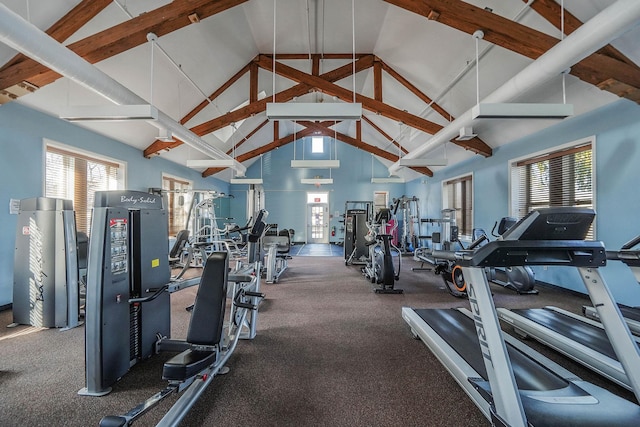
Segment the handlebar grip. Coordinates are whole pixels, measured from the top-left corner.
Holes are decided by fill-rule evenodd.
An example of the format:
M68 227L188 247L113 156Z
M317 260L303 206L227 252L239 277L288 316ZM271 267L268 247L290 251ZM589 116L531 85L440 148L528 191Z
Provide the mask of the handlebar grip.
M632 248L640 243L640 235L637 236L628 242L623 245L621 249L623 250L627 250Z
M250 310L254 310L257 309L257 305L256 307L254 304L238 302L234 302L235 307L250 309Z

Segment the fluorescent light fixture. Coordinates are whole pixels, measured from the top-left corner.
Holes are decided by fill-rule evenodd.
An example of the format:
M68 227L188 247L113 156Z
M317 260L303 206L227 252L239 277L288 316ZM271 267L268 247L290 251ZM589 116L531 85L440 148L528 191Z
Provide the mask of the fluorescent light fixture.
M291 168L340 168L340 160L291 160Z
M231 184L263 184L263 179L261 178L233 178L229 180Z
M403 183L405 182L404 178L395 176L389 176L391 177L381 178L371 178L371 183Z
M462 127L459 132L459 136L455 138L456 140L461 141L466 141L474 138L478 135L474 133L472 127Z
M300 180L302 184L333 184L333 179L331 178L314 178L306 179L304 178Z
M144 104L142 105L111 105L89 106L70 106L62 107L59 117L69 121L113 121L136 120L158 120L158 109L151 105Z
M360 120L362 116L362 103L302 103L292 102L290 103L267 103L266 108L266 115L269 120L283 120L314 121L337 120Z
M202 167L211 168L221 168L234 167L235 163L234 159L207 159L203 160L186 160L187 167L196 168Z
M442 166L447 166L448 162L447 158L435 158L429 159L421 158L417 158L407 159L403 158L399 160L399 166L410 167L419 167Z
M573 115L573 104L553 104L531 103L506 103L484 104L476 104L472 109L472 119L484 118L521 119L562 119Z

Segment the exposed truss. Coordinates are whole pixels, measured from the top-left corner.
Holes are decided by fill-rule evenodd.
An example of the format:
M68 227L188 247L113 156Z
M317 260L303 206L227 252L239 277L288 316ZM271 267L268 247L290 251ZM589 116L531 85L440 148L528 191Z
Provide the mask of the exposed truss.
M336 83L354 73L351 63L320 75L320 55L312 55L310 72L304 72L280 62L284 60L309 60L309 54L278 54L275 64L272 56L259 54L179 121L185 125L229 88L237 84L241 77L249 73L248 105L228 113L203 121L190 129L200 137L266 111L267 99L258 100L258 73L275 71L280 77L295 81L295 85L274 95L275 102L286 102L315 90L351 102L354 93ZM169 4L150 11L71 44L68 47L91 63L95 63L147 42L146 34L152 32L161 36L191 25L193 16L204 19L242 4L248 0L175 0ZM480 28L485 32L484 40L535 60L561 40L460 0L382 0L393 5L469 34ZM427 134L437 133L443 126L383 102L383 75L396 80L411 93L447 120L454 118L420 89L378 57L366 53L356 55L355 72L373 70L373 98L358 93L354 95L366 110ZM572 67L570 72L582 80L622 97L640 102L640 67L611 46L607 46ZM25 82L39 88L54 81L60 76L33 60L18 55L0 68L0 90ZM390 143L399 147L398 143L370 119L363 117L363 121L357 123L355 137L338 133L331 129L332 123L304 123L305 129L297 133L296 138L317 131L391 161L396 161L399 156L362 140L362 125L369 126ZM62 43L112 2L111 0L83 0L46 32ZM239 161L247 160L293 141L294 135L279 136L279 125L275 121L273 140L255 149L236 156ZM560 6L554 0L536 0L529 6L556 27L560 29ZM484 156L491 156L492 148L477 137L468 141L451 141L463 148ZM168 142L155 141L143 151L147 157L181 146L182 141ZM568 35L583 24L565 10L564 29ZM269 122L263 121L232 149L233 153ZM324 54L322 58L351 59L353 54ZM215 173L215 169L207 169L205 176ZM423 168L418 171L430 175L430 170Z

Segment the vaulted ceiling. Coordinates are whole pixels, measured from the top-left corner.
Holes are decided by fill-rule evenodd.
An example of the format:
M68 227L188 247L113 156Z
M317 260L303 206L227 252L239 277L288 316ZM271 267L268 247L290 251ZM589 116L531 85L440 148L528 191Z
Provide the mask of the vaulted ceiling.
M387 166L422 146L435 134L544 54L598 13L615 2L611 0L528 0L151 0L62 0L42 2L18 0L1 0L1 4L22 17L181 124L207 143L248 166L264 153L309 135L324 135L374 154ZM578 115L623 98L640 103L640 32L637 27L572 66L565 77L560 74L517 96L512 102L570 102ZM104 97L0 43L0 101L19 102L57 116L65 106L110 104ZM478 136L464 141L452 137L421 157L447 157L450 164L475 156L490 157L495 148L557 122L552 120L474 120L472 129ZM179 163L208 157L177 137L172 143L158 139L158 128L146 122L87 122L82 125L140 149L147 157L159 155ZM363 116L361 121L321 122L268 121L265 112L267 102L354 102L363 103ZM406 178L433 174L432 168L401 169ZM201 169L204 176L231 177L221 169ZM471 36L478 30L484 31L482 40Z

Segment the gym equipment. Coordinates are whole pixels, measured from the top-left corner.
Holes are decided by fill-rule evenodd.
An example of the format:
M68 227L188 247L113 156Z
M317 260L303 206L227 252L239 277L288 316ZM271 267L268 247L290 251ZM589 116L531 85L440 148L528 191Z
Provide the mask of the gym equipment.
M95 193L88 258L85 339L86 386L77 393L82 395L101 396L110 392L111 386L136 363L153 355L158 337L170 337L170 294L165 291L170 281L170 271L168 263L168 223L161 196L136 191L105 191Z
M10 326L24 324L40 327L69 329L80 325L79 266L75 216L71 200L38 197L21 200L18 216L15 248L13 294L13 322Z
M619 338L611 338L609 332L605 330L602 323L566 311L555 307L545 307L541 309L513 310L498 309L498 316L513 326L515 332L523 338L531 337L581 364L623 387L634 392L633 386L615 352L612 341ZM630 250L634 245L640 242L640 237L633 240L623 247L621 251L607 251L606 255L608 260L621 260L629 264L632 269L640 265L638 257L640 252ZM634 338L636 345L640 342L640 338ZM614 334L625 333L615 329ZM640 350L636 348L635 352L640 355ZM593 316L599 320L599 315ZM598 314L597 309L592 310ZM628 320L623 318L628 325ZM616 307L622 316L620 309Z
M578 378L512 337L502 333L492 298L488 280L484 271L485 267L505 267L517 265L560 265L577 267L593 302L598 309L614 348L628 376L640 378L640 356L597 268L607 263L602 242L583 241L596 214L593 210L577 208L548 208L532 211L503 235L503 239L490 242L475 251L459 253L459 263L467 280L471 311L433 309L420 310L404 307L401 311L413 334L421 339L446 367L466 393L493 424L503 426L568 425L594 426L607 425L636 425L640 416L640 406Z
M568 357L632 392L632 387L623 367L618 359L606 332L600 323L574 314L556 307L548 306L540 309L516 309L508 310L501 308L497 309L499 317L513 327L515 334L524 339L530 337ZM640 341L636 337L636 346Z
M513 290L519 294L538 294L538 290L534 290L535 282L535 277L531 268L527 266L514 266L505 268L503 273L506 278L506 281L498 279L498 275L495 268L490 268L487 273L491 282L498 284L509 289ZM494 223L491 233L495 238L499 238L510 228L517 223L517 219L510 217L504 217L498 222ZM495 233L496 227L498 227L497 234Z
M368 232L367 224L373 216L373 201L347 201L345 204L345 228L344 249L345 265L360 264L366 264L368 255L365 237Z
M620 251L607 251L607 258L610 260L617 260L626 264L632 271L637 282L640 283L640 249L632 249L640 244L640 235L623 245ZM640 308L636 307L618 306L630 330L636 335L640 335ZM583 306L582 310L584 315L589 318L595 320L600 320L597 311L593 306Z
M369 252L367 263L362 269L363 275L373 283L381 286L375 289L375 293L394 294L403 293L403 290L395 288L395 283L399 278L402 261L402 257L399 249L391 243L392 235L386 228L387 223L391 221L391 210L387 208L381 208L371 224L367 223L367 227L370 231L365 237ZM394 265L392 249L396 252L398 261L397 270ZM394 229L396 225L394 222Z
M456 254L452 251L433 250L432 254L436 264L434 272L442 277L446 288L453 296L460 297L466 297L466 284L462 272L462 268L456 264ZM498 279L498 273L496 268L492 267L486 267L485 272L489 281L515 291L519 294L538 294L537 290L533 289L535 285L535 277L532 269L528 266L509 266L499 273L506 277L506 281ZM463 244L458 239L457 242L463 250L474 250L487 242L488 238L487 234L481 229L473 229L473 242L465 249ZM518 221L514 218L506 217L501 219L500 223L496 222L492 230L492 235L500 239L503 234ZM496 225L498 228L498 234L495 234Z
M158 343L160 350L181 352L165 362L162 377L169 382L165 388L134 408L124 415L103 417L100 423L102 427L128 426L172 393L183 393L157 425L177 425L210 384L216 375L228 373L229 368L224 366L235 350L239 338L255 338L255 325L258 301L265 296L258 292L259 279L254 276L238 276L228 275L229 264L227 252L217 252L210 255L206 262L190 320L186 341L172 340L163 340ZM227 324L225 327L225 313L228 294L232 295L231 310ZM228 281L235 283L228 293ZM249 333L243 330L250 320ZM238 285L242 283L251 285Z
M393 199L394 209L394 216L398 217L397 211L401 209L401 214L402 220L400 225L400 229L398 247L403 255L404 254L413 253L418 246L418 239L420 224L419 203L419 199L414 196L410 197L403 195L401 198Z
M457 256L455 252L450 250L432 250L433 259L432 263L435 263L434 273L441 276L446 290L452 295L459 298L467 298L467 288L462 271L462 267L457 264ZM474 240L466 249L458 239L456 234L456 239L462 250L471 251L475 250L488 240L487 235L483 232L478 233L474 233Z
M413 271L431 270L430 266L425 269L424 264L427 263L432 265L436 262L432 256L432 250L444 250L449 251L455 249L455 244L460 242L458 236L458 229L456 222L455 209L442 209L440 218L435 219L429 218L420 219L420 224L435 225L439 225L439 231L435 231L428 235L419 236L420 240L427 239L431 239L431 247L423 246L416 248L413 253L414 260L421 262L420 268L412 268Z
M274 234L266 233L262 240L263 245L267 250L267 254L265 258L266 276L266 283L276 283L280 277L288 267L288 263L291 242L289 231L288 229L284 229Z

